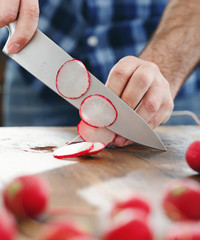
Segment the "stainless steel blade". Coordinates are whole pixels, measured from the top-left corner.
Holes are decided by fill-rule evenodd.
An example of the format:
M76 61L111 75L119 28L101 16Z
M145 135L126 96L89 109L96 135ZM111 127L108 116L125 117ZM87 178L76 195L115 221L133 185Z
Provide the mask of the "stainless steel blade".
M14 60L34 76L62 97L57 90L56 85L56 76L59 69L66 61L73 58L68 54L45 35L41 31L37 30L34 36L28 45L22 50L18 53L13 55L9 54L7 47L7 42L3 50L4 53ZM162 150L166 150L164 145L154 130L132 109L109 89L101 82L94 76L90 73L91 80L91 84L89 89L83 97L76 99L64 99L69 102L74 106L79 109L80 105L84 98L90 95L95 94L101 94L110 99L116 108L118 113L117 119L112 126L108 127L109 129L122 136L137 143L154 148ZM15 23L13 23L8 26L9 30L9 39L15 31Z

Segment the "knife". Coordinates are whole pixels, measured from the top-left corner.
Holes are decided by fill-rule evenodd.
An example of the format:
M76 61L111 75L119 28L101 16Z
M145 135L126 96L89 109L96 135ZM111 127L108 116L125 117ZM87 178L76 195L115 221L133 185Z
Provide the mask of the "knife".
M56 76L59 69L66 61L73 59L73 58L39 30L36 30L35 34L31 40L19 53L15 54L10 54L7 49L7 45L8 41L13 34L15 30L16 21L8 25L9 32L9 36L7 41L3 49L3 53L10 57L25 69L55 92L62 97L56 87ZM131 108L107 87L93 75L89 72L91 81L89 89L83 96L77 99L67 99L63 97L66 100L74 106L79 109L82 101L88 96L95 94L100 94L104 96L110 100L114 105L117 111L118 116L115 122L107 128L119 135L139 144L153 148L161 150L166 150L164 145L154 130Z

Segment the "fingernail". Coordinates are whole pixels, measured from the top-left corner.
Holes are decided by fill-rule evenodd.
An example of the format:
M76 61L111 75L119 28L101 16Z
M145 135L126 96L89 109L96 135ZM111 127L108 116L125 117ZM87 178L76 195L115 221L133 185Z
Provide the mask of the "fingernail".
M114 142L116 146L120 146L118 147L123 146L124 146L124 144L126 140L126 139L120 136L117 136Z
M20 49L21 45L20 47L20 44L16 43L10 43L12 44L8 45L8 49L9 53L13 54L17 53Z

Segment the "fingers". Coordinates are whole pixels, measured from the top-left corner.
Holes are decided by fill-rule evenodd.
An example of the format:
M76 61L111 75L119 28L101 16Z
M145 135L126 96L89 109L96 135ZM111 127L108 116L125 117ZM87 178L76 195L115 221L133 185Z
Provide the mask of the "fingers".
M12 54L19 52L30 40L34 34L37 28L38 21L39 15L39 7L38 0L21 0L20 5L20 9L18 5L18 17L15 32L9 41L8 46L7 44L8 51Z
M154 70L153 72L149 63L149 65L145 63L145 64L139 66L135 72L133 74L127 84L126 87L123 92L121 97L123 101L124 101L133 109L135 109L150 87L154 79L155 75Z
M120 147L122 147L133 144L133 142L129 140L127 140L127 139L120 136L117 136L114 141L113 143L117 146Z
M111 72L108 79L107 86L119 96L133 109L153 128L155 128L159 125L167 121L172 113L174 105L173 100L168 81L164 77L156 64L133 57L125 57L115 65ZM127 145L132 144L132 142L122 137L118 136L115 140L114 144L121 147Z
M117 96L121 96L122 93L127 83L133 74L140 65L141 63L141 61L137 61L135 60L136 58L132 56L128 56L126 57L121 59L111 70L106 83L106 86L112 90Z
M17 17L18 13L19 6L20 4L20 0L3 0L5 1L0 1L0 28L4 27L5 26L11 22L15 21Z

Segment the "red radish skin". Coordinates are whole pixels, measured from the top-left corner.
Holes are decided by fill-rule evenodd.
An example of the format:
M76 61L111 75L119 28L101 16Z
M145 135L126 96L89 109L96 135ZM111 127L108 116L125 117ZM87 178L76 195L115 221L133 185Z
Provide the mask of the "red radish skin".
M166 214L171 220L178 221L182 221L191 220L195 221L200 220L200 187L199 183L194 180L190 179L184 179L182 180L176 180L171 183L165 190L163 194L163 196L162 205L164 209Z
M94 148L94 144L91 142L78 142L80 143L75 143L67 145L64 146L57 149L53 152L53 156L56 158L61 159L67 158L71 158L83 156L89 154L90 151Z
M191 143L188 148L187 147L185 158L186 156L186 160L188 164L193 170L199 172L200 174L200 141L196 141L192 143Z
M98 128L90 126L87 124L82 120L81 120L77 127L77 130L80 136L84 141L95 142L101 142L105 144L106 146L113 142L116 137L116 134L108 129L106 128Z
M149 225L144 216L144 214L139 211L135 211L129 210L130 211L124 210L115 216L118 216L114 218L114 222L111 223L111 225L104 235L103 234L102 240L134 240L132 239L141 240L153 240L153 233Z
M15 240L18 234L17 227L17 225L13 216L8 212L4 209L0 209L0 239L3 240Z
M89 151L87 155L92 155L96 154L100 152L105 148L105 144L100 142L95 142L93 143L94 145L93 149Z
M98 239L91 237L93 236L79 236L81 237L76 237L69 239L72 240L96 240Z
M59 70L56 77L56 87L60 95L64 97L65 98L72 99L76 99L82 97L88 90L90 86L90 75L85 66L81 61L74 59L73 59L64 63Z
M103 96L99 94L95 94L89 96L85 98L81 104L79 112L80 114L81 119L87 124L93 127L106 127L110 126L116 121L117 117L117 111L115 107L110 100Z
M16 217L21 219L28 218L34 218L38 217L43 214L46 210L48 205L50 191L49 193L49 187L45 180L38 176L31 175L29 176L24 176L18 177L13 180L7 185L3 191L3 198L4 204L9 211L13 213Z
M138 194L127 198L127 199L119 201L114 204L114 206L111 211L111 216L115 216L117 214L121 211L125 209L139 210L143 212L146 215L144 216L148 216L150 215L152 211L151 206L147 198L144 197L139 194Z
M195 222L196 223L190 223L186 222L184 223L179 223L174 225L170 228L168 230L166 234L165 235L164 240L200 240L200 224Z
M62 220L55 222L53 222L49 223L41 235L40 240L63 240L80 239L87 236L87 234L82 231L76 226L68 220Z

